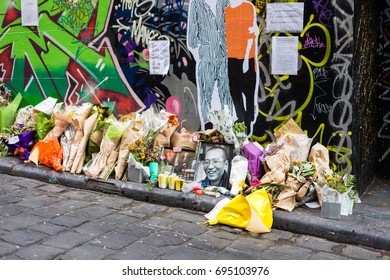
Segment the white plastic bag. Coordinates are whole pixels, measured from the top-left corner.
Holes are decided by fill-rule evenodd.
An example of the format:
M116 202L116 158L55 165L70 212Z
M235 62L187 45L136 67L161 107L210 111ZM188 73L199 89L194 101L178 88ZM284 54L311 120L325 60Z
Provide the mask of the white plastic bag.
M245 180L247 175L248 169L248 160L243 156L238 155L233 158L232 163L229 181L232 187L231 186L230 194L231 196L235 196L239 194L240 190L245 184Z

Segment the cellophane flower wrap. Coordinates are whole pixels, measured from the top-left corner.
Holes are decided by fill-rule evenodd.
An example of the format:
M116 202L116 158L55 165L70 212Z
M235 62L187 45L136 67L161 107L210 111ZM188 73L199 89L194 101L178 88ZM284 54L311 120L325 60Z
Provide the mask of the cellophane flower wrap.
M263 168L261 162L261 157L263 154L263 149L260 144L251 142L252 141L248 141L244 143L243 148L243 152L248 161L248 170L251 176L251 183L255 181L255 180L259 180L264 173Z
M51 115L48 115L42 112L36 112L35 117L35 130L37 134L37 140L43 140L46 136L54 127L54 119L51 118Z
M40 163L52 168L59 172L63 172L62 162L63 154L63 150L60 145L57 137L53 137L49 138L46 138L37 142L34 146L31 152L29 159L38 165Z
M240 148L239 145L238 141L234 132L233 127L234 122L233 121L230 113L226 106L223 111L219 111L215 110L208 113L208 118L213 125L213 128L218 130L219 132L223 134L224 138L224 141L229 144L234 144L236 150Z
M1 137L3 141L6 145L10 154L17 156L22 160L28 160L31 149L35 143L35 137L34 124L35 126L33 107L31 106L27 106L18 110L15 120L12 126L3 130Z
M13 123L15 119L18 108L22 100L22 97L20 93L19 93L12 99L11 91L2 83L0 83L0 132L5 128L9 128Z
M103 139L101 143L100 150L96 157L92 159L91 165L85 169L85 174L92 178L102 177L106 177L108 174L102 174L103 171L107 172L112 171L112 168L116 161L118 153L118 147L123 134L131 122L130 120L126 121L122 121L118 120L112 115L106 121L108 125L104 133ZM112 152L114 156L111 156Z

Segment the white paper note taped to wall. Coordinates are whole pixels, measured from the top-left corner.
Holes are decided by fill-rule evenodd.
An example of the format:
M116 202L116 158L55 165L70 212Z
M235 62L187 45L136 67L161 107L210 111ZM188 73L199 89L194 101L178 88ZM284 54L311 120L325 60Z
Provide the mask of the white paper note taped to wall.
M301 3L267 3L266 8L266 32L301 32L303 29L304 5L302 1Z
M272 37L271 56L271 74L278 75L297 75L298 67L298 36L294 36L282 37L274 36Z
M150 74L155 75L166 75L168 72L170 64L170 53L169 49L170 45L169 44L169 40L157 40L155 41L150 41L149 44L149 56L150 54L149 63L149 70Z
M38 26L38 0L21 0L21 8L22 22L22 26Z

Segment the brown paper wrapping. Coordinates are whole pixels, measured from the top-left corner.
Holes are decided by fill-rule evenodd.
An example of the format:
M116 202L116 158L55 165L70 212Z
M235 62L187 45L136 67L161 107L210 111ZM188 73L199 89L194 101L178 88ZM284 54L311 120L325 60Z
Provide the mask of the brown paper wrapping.
M168 127L164 129L159 133L155 136L154 141L154 145L153 143L154 148L157 148L170 147L171 143L171 139L170 141L172 135L176 130L178 126L176 125L174 126Z
M317 176L319 180L325 181L324 174L325 173L331 173L329 155L329 151L326 147L319 143L316 143L311 149L308 159L308 161L312 162L316 169Z
M111 173L112 169L116 162L118 158L119 152L119 143L116 148L111 152L106 162L106 166L105 167L98 178L103 179L107 178L110 174L108 173Z
M184 128L182 128L180 132L176 131L173 134L171 138L171 143L172 147L176 147L178 148L190 150L195 150L197 145L197 142L193 140L194 136L194 132L189 131Z
M291 117L288 121L275 132L274 135L276 138L280 138L283 135L289 132L295 134L305 134L304 132L292 118Z
M266 163L269 170L260 180L262 184L272 183L277 184L283 184L286 178L286 174L290 167L290 156L291 148L287 145L283 145L275 154L265 157Z
M302 185L302 184L294 175L290 174L289 173L286 180L286 184L284 188L280 193L276 199L277 204L276 202L275 206L282 209L286 210L290 212L295 208L296 200L296 196L298 192Z
M278 208L280 208L290 212L295 208L296 201L295 197L297 193L296 191L295 191L291 188L286 186L281 192L276 199L276 204L274 205Z
M92 161L91 165L85 170L85 173L88 177L93 178L97 178L105 168L107 163L107 160L113 150L115 150L118 144L118 142L107 141L103 138L100 151Z
M83 128L83 137L80 142L79 144L79 148L78 149L71 168L71 173L80 173L81 171L79 166L83 164L85 157L86 149L90 134L97 121L98 116L98 112L93 113L88 119L85 120Z
M53 137L59 138L64 131L71 122L71 118L72 114L71 112L75 107L72 106L66 107L64 112L60 110L62 104L60 103L53 108L53 113L52 113L55 123L54 128L45 136L44 141Z
M129 145L135 142L142 137L143 131L144 130L137 128L140 126L136 126L132 125L134 126L129 126L124 133L119 147L118 162L116 167L115 168L115 177L117 180L121 180L124 174L127 167L127 162L129 154L129 148L128 150Z
M72 121L74 128L75 134L72 143L70 153L66 167L66 171L67 171L71 170L74 160L78 150L79 150L79 145L83 137L84 133L84 125L85 121L89 115L92 107L92 104L88 103L84 103L82 106L78 107L72 117Z

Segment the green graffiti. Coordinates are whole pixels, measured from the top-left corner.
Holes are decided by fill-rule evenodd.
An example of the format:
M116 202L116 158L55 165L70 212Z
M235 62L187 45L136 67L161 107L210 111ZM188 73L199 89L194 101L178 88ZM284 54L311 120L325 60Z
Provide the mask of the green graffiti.
M0 7L0 19L3 23L0 27L0 55L7 51L11 53L8 61L0 61L1 69L12 69L12 73L7 73L5 81L14 91L22 93L25 102L33 105L50 96L62 100L72 98L72 102L82 100L102 103L111 101L104 96L96 96L96 92L110 92L117 96L127 96L126 101L115 105L127 110L137 111L144 107L123 76L115 56L111 51L111 46L108 39L99 37L105 32L106 22L109 18L112 5L111 1L98 1L84 0L74 1L54 0L52 1L39 1L39 20L38 27L27 27L21 25L21 18L14 17L12 22L3 24L8 11L20 11L20 5L19 0L12 8L11 1L1 2ZM99 46L95 47L97 39L99 39ZM94 25L88 26L91 20ZM74 5L70 6L71 1Z

